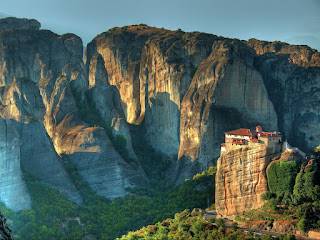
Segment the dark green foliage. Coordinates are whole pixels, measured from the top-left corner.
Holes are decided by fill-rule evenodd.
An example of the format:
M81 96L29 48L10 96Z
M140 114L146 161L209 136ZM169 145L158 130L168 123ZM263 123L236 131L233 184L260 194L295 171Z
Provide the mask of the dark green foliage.
M315 186L316 178L316 171L306 170L307 171L302 171L297 175L294 187L293 196L294 194L294 200L296 204L302 203L302 202L310 200L314 200L315 201L319 197L319 193L317 192L319 188L320 187Z
M308 227L308 223L306 219L305 218L301 218L298 222L297 224L297 228L302 231L305 232L307 231Z
M7 218L12 220L13 224L10 226L15 236L15 239L56 239L69 238L69 234L74 234L70 232L64 232L61 226L61 222L68 216L72 215L76 212L77 206L71 202L62 197L62 195L50 187L43 185L38 182L38 179L31 174L24 172L27 185L33 204L33 209L22 211L16 214L8 213ZM84 237L84 234L80 234L78 238L72 238L75 239L80 239Z
M209 240L218 239L230 240L247 239L261 239L259 238L255 238L253 232L245 233L241 231L236 229L237 227L234 223L233 229L226 231L223 218L216 221L221 223L219 227L207 222L200 216L195 215L191 215L189 209L182 212L175 214L174 219L167 219L163 221L159 222L154 225L150 225L139 230L135 232L130 232L126 235L122 236L122 240L133 239L147 239L151 240L168 239L177 239L181 240L190 239L196 240L197 239ZM270 236L263 236L262 240L263 239L274 239ZM283 235L282 237L276 239L291 239L289 238L284 238L288 236Z
M190 77L193 78L198 68L198 66L197 66L193 68L190 73Z
M114 145L117 150L122 151L126 150L127 141L126 140L123 135L118 134L118 136L117 134L114 141Z
M275 194L278 196L291 195L292 193L295 182L295 179L298 172L299 166L299 162L295 162L283 161L279 163L272 163L267 173L268 185L270 192Z
M286 216L288 220L297 219L297 226L300 230L305 231L312 229L320 229L320 180L319 176L320 172L318 165L319 165L319 158L314 155L308 165L305 164L298 174L296 172L298 165L291 161L276 163L271 165L267 174L268 180L268 186L271 191L262 195L262 199L268 201L260 211L264 214L255 214L251 217L248 218L251 220L256 220L260 219L269 220L285 220ZM248 217L243 214L236 217L238 219L244 219L241 217ZM290 235L288 237L284 239L290 239ZM265 216L270 215L269 219ZM294 178L294 185L292 185L293 181Z
M235 231L236 230L238 229L238 223L237 222L233 222L231 225L231 229Z
M187 181L180 187L172 186L168 181L164 180L158 182L154 189L138 189L132 190L133 194L128 196L111 201L103 197L94 194L87 184L78 174L76 169L69 161L67 156L63 156L62 161L84 200L84 206L78 206L71 202L65 199L62 195L52 188L39 182L38 178L28 172L24 172L24 174L33 203L33 209L20 212L16 214L6 208L2 205L0 209L8 220L12 220L11 228L18 239L82 239L85 235L92 234L98 239L112 239L127 232L162 220L173 216L174 212L183 210L187 208L202 207L206 207L208 198L213 202L214 182L216 168L212 167L200 174L198 174L191 180ZM203 228L199 222L193 228L194 233ZM74 220L68 221L67 218L79 218L81 224ZM158 232L165 235L166 231L164 227ZM191 227L181 225L180 228ZM134 235L129 237L134 239Z
M122 156L124 160L133 165L135 162L135 160L130 158L129 155L128 151L126 147L127 146L127 142L124 136L120 134L117 134L112 140L114 146L118 153Z
M267 191L267 192L261 195L261 199L264 200L268 200L277 196L269 191Z
M270 198L272 199L269 199L267 203L266 202L264 206L267 208L268 208L274 212L276 212L277 208L278 210L277 206L277 202L275 198Z
M296 211L296 216L297 216L299 220L297 226L300 230L305 231L309 229L310 228L318 228L320 227L318 223L319 223L320 217L319 219L320 205L320 201L315 201L317 202L309 203L304 203L298 206L298 207Z
M214 202L215 196L215 181L216 167L210 167L208 170L204 171L200 174L195 175L192 180L186 180L178 190L173 193L175 197L174 198L174 203L179 203L183 209L190 208L200 207L201 208L209 207Z
M218 221L217 219L215 223L218 228L223 227L225 227L225 220L223 218L219 218Z
M285 236L281 239L286 240L295 240L296 239L295 235L289 234Z

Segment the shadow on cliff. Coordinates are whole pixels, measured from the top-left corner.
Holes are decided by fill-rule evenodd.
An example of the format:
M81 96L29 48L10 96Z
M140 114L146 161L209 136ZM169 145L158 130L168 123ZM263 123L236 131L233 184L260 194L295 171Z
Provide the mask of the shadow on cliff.
M179 146L180 142L180 112L179 107L176 103L172 101L169 93L165 92L158 92L155 97L146 100L146 105L145 122L147 129L147 137L150 141L152 145L155 149L164 153L171 157L178 155Z
M249 122L248 120L238 109L229 107L220 106L213 104L210 109L210 114L213 121L209 130L206 134L208 139L207 140L210 144L205 147L201 146L199 155L201 155L201 151L206 151L209 149L213 149L218 146L225 141L223 133L229 131L239 128L250 128L259 124L256 122ZM176 184L182 184L186 179L190 179L196 174L202 171L207 169L209 167L217 164L217 158L213 157L212 154L208 154L209 159L205 164L201 164L198 158L195 162L189 157L183 156L176 162L172 164L172 165L168 172L168 177ZM220 156L220 147L219 152L215 154Z
M299 147L302 151L309 152L318 145L310 146L307 141L316 143L317 138L312 136L308 138L305 132L302 131L302 125L307 125L311 123L320 124L319 103L313 100L306 100L320 93L319 89L315 87L311 87L308 92L308 86L310 82L313 86L317 83L311 82L312 79L316 79L316 76L320 76L320 67L314 66L301 66L297 63L292 62L290 53L283 53L267 52L263 54L255 56L254 66L261 74L270 99L273 104L278 117L278 122L279 130L291 145ZM312 109L318 108L318 113L312 112L308 112L310 108ZM283 65L288 72L283 71ZM283 75L287 75L286 79ZM311 135L318 133L310 133Z

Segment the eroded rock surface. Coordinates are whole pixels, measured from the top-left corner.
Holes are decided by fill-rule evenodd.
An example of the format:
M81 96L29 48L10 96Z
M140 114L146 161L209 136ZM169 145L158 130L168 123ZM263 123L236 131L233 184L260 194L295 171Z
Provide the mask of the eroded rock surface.
M16 129L12 120L4 119L0 118L0 183L0 200L8 207L16 211L27 209L31 209L31 199L25 184L21 169L21 161L20 148L22 143L19 134Z
M19 160L26 169L40 176L42 181L50 184L73 201L80 203L82 199L60 161L62 153L75 165L81 175L96 192L112 199L125 194L125 187L148 186L148 181L134 153L128 124L145 124L147 142L164 156L174 160L167 177L178 183L215 163L219 156L224 132L242 127L250 128L259 124L268 131L281 131L291 144L305 150L312 150L320 141L319 118L320 106L320 57L318 52L305 46L294 46L277 42L273 43L255 40L243 41L196 32L186 33L180 30L172 31L142 25L111 29L99 35L87 46L84 62L82 40L74 34L58 35L47 30L39 30L40 24L31 20L7 19L0 32L0 117L13 122L20 142L21 154ZM137 164L130 164L114 148L106 130L111 129L113 138L120 134L127 140L126 149L130 158L135 160ZM257 199L263 186L263 180L252 197L252 201L260 204ZM259 163L252 166L255 171L263 171L263 155ZM245 151L237 154L248 158L248 165L253 164ZM30 149L38 145L42 147L30 153ZM45 166L50 166L43 174L39 171ZM247 178L248 172L244 169L241 174ZM256 178L248 182L250 186L255 184ZM48 159L43 160L44 153L48 153ZM24 145L26 137L31 141Z
M210 53L210 47L216 37L212 35L198 34L186 34L180 31L170 31L144 26L128 26L127 30L116 28L99 35L88 45L87 52L87 60L97 52L103 57L110 84L116 86L120 94L123 109L126 119L129 123L140 124L144 118L147 132L147 137L153 147L159 151L171 156L177 156L180 142L180 106L183 96L187 90L191 81L190 75L192 70L202 62Z
M204 168L214 163L213 160L219 157L219 153L221 138L227 129L233 127L234 129L240 124L249 126L258 123L264 126L268 129L277 129L277 117L273 105L268 99L268 94L264 86L262 76L252 67L253 55L241 42L233 41L216 41L212 47L212 52L206 60L201 63L182 102L180 130L180 141L179 158L183 157L187 157L194 161L199 161ZM247 54L246 59L241 56ZM233 121L227 118L235 119Z
M39 30L33 27L13 28L0 32L0 104L0 117L13 120L17 134L15 138L16 144L3 146L3 159L4 167L15 165L11 168L2 171L1 186L10 186L10 191L6 187L2 188L5 204L15 210L30 208L30 198L21 175L20 162L24 169L37 175L42 182L49 184L58 190L69 199L79 204L83 203L81 197L64 167L61 155L65 155L77 169L79 173L94 191L111 199L125 195L127 187L142 186L147 186L149 183L141 167L131 166L117 153L103 128L90 126L90 124L83 120L80 111L83 105L88 105L87 92L89 88L89 79L82 59L83 53L82 40L73 34L58 35L46 30ZM13 147L19 150L10 152L8 156L9 149ZM97 81L103 81L99 75ZM115 103L120 105L120 100Z
M222 154L217 163L216 184L215 203L217 214L226 216L229 215L235 215L244 211L262 207L265 202L261 199L261 195L268 191L267 182L266 169L272 156L270 150L263 144L253 143L246 146Z
M181 182L185 179L215 163L219 155L224 132L240 127L249 128L258 124L268 131L279 130L294 145L305 150L312 150L320 140L319 129L319 107L320 61L318 52L305 46L292 46L284 43L253 40L246 42L233 39L228 39L198 32L186 33L179 30L171 31L140 25L112 29L99 35L87 46L87 62L98 53L103 59L108 78L108 82L119 90L122 106L126 120L134 124L145 124L147 132L146 137L154 148L172 158L178 158L169 174L170 178L177 182Z
M255 68L261 73L270 99L274 106L278 117L278 125L280 130L288 140L291 145L299 147L302 151L309 152L319 144L320 130L319 125L320 117L319 113L320 93L320 53L315 50L307 46L295 46L280 42L269 42L250 39L247 43L257 54L254 63Z

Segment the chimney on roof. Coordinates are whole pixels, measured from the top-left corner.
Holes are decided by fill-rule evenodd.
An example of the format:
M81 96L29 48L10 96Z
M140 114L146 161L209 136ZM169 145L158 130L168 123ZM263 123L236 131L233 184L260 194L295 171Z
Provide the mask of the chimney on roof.
M262 131L262 127L260 126L256 126L256 131L257 133L261 133Z

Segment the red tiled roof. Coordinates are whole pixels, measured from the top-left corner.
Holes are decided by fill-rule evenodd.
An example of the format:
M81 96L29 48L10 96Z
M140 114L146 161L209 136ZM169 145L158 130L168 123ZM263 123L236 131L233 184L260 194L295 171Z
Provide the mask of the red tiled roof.
M259 140L255 138L251 138L250 141L255 142L261 142Z
M245 129L246 128L241 128L239 129L227 132L224 134L233 135L238 135L243 136L256 137L257 133L255 130ZM264 137L278 137L282 135L280 134L282 133L274 131L276 132L258 132Z
M261 132L261 135L264 137L280 137L281 135L281 133L279 132Z
M222 142L221 146L225 146L227 144L223 143Z
M242 128L239 129L227 132L224 134L233 135L247 136L251 136L255 135L255 131L253 130Z

